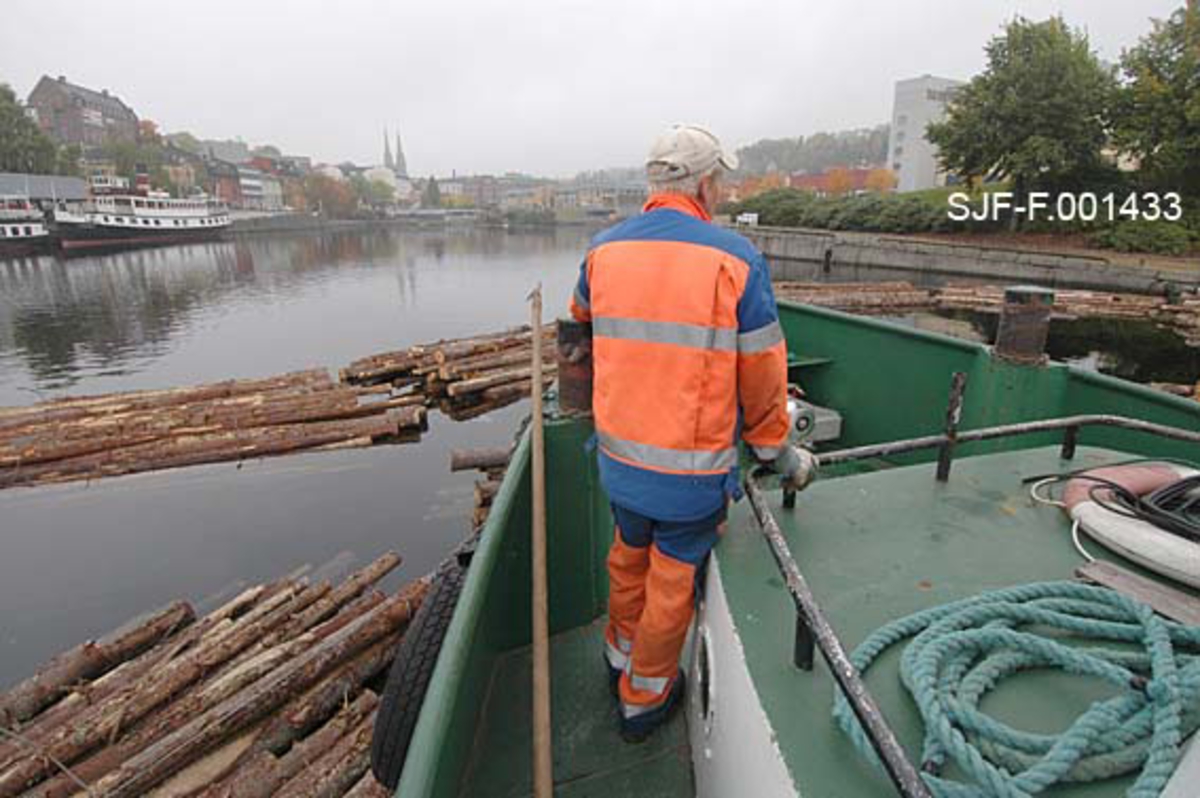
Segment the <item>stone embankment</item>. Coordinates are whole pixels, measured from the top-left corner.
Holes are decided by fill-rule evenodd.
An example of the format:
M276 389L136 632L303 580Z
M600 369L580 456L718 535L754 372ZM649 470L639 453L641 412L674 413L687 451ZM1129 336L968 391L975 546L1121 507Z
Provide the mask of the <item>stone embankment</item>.
M1200 288L1200 264L1174 259L1136 259L1071 252L991 247L888 235L740 225L736 230L749 238L767 257L775 280L817 280L836 269L839 279L849 281L879 281L901 277L921 283L931 283L949 277L1012 283L1033 283L1055 287L1156 294Z

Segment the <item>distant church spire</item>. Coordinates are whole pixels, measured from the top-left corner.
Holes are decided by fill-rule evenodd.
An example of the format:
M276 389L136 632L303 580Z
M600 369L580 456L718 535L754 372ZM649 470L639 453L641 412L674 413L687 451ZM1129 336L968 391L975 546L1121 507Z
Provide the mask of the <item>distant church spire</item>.
M384 165L386 168L394 170L396 165L390 148L386 125L383 130L384 144Z
M395 151L394 170L396 174L403 177L407 177L407 169L405 156L403 151L399 132L397 131L395 138Z

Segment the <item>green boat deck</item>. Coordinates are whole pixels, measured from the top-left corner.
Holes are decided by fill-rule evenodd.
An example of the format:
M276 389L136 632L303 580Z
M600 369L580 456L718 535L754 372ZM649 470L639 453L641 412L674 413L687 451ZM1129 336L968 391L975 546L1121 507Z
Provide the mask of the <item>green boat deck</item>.
M931 463L818 482L799 496L794 510L781 509L778 492L768 497L795 559L848 651L876 628L895 618L992 589L1030 582L1070 579L1082 559L1071 544L1070 525L1059 509L1033 503L1021 478L1105 464L1130 457L1126 453L1082 447L1072 461L1060 460L1058 446L956 460L948 483L936 483ZM721 577L754 683L801 796L895 796L891 782L865 764L831 716L835 683L820 656L812 673L798 670L790 663L795 611L749 508L743 504L733 510L730 527L718 550ZM1086 678L1037 671L1003 683L983 701L982 709L1018 728L1050 734L1063 729L1094 700L1111 695L1110 687ZM919 765L921 724L917 710L900 683L898 665L902 643L885 654L867 673L866 682L914 763ZM1097 798L1123 795L1132 779L1053 789L1046 795ZM1136 570L1134 565L1104 553L1103 557Z
M563 798L606 798L633 794L658 798L689 798L694 795L684 713L678 711L667 726L640 746L621 743L617 733L617 711L608 688L601 654L605 618L551 637L553 751L555 794ZM501 655L493 673L461 795L518 798L531 795L531 655L529 646Z

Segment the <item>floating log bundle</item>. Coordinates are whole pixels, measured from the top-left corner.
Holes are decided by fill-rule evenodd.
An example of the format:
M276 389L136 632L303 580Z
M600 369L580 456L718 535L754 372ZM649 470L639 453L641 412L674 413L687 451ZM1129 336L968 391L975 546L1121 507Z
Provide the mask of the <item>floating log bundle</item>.
M188 604L178 601L101 639L67 651L0 696L0 797L61 798L77 795L111 798L122 796L373 796L386 794L368 772L369 748L381 674L385 674L399 639L428 588L423 578L387 596L374 586L401 561L389 552L334 586L290 577L249 589L199 619Z
M421 395L427 406L435 407L454 420L466 420L511 404L531 394L532 331L526 326L496 333L467 338L446 340L375 355L355 361L341 370L339 377L344 382L363 387L389 385L399 395ZM542 328L544 389L552 384L557 367L554 355L555 324L548 324Z
M868 315L902 314L920 310L931 310L935 304L930 290L917 288L910 283L901 281L873 283L834 283L778 282L773 285L777 298Z
M773 284L777 298L867 315L894 315L919 311L962 310L999 314L1004 303L1004 287L992 285L951 285L935 288L919 288L903 281L874 283L832 283L780 282ZM1193 346L1200 346L1200 298L1194 296L1174 297L1081 290L1056 289L1052 312L1058 319L1099 318L1122 320L1149 320L1173 330Z
M1150 387L1163 392L1186 398L1194 399L1200 402L1200 379L1194 384L1186 384L1155 382L1149 383Z
M325 447L368 446L376 443L415 440L426 425L425 408L411 398L385 396L334 382L325 370L310 370L263 380L239 380L168 391L144 391L48 401L27 408L0 408L0 487L49 483L133 473L181 466L254 458Z
M476 533L481 530L487 519L494 499L504 478L512 452L511 448L489 448L485 449L455 450L451 452L451 472L477 470L480 474L480 478L476 480L474 488L474 506L472 514L472 532Z
M53 400L26 407L0 408L0 488L89 479L207 463L234 461L299 452L417 441L427 425L427 410L434 407L457 421L474 418L528 397L531 391L532 332L526 327L480 336L423 344L358 360L342 370L336 382L325 369L311 369L263 379L233 380L178 389L129 392ZM552 383L556 369L553 346L545 346L544 389ZM546 325L541 334L552 344L555 325Z

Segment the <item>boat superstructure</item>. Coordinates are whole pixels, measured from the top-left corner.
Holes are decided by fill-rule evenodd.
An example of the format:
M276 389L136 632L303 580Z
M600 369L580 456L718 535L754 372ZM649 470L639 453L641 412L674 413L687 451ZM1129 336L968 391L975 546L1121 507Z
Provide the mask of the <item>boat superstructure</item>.
M218 238L230 226L230 215L224 203L202 195L184 198L174 198L163 192L148 192L144 194L104 192L95 194L79 207L59 207L54 212L53 219L55 231L62 247L67 250L86 248L184 242Z
M41 247L49 242L49 234L43 212L25 196L0 195L0 253L24 252Z

